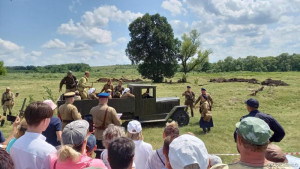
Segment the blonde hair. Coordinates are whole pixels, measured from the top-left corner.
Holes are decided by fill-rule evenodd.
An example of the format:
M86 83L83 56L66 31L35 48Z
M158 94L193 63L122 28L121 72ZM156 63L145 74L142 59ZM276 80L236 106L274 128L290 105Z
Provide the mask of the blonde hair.
M106 148L108 148L109 143L115 139L116 138L120 137L125 136L125 133L123 128L119 126L117 126L113 124L109 124L107 128L104 130L103 135L103 146Z
M142 131L139 133L133 134L129 132L127 133L127 137L133 140L143 140L143 138Z
M73 162L78 162L80 158L81 154L82 153L80 153L74 149L73 149L72 145L64 145L57 151L58 161L64 162L63 161L69 160L67 159L71 158Z
M15 134L14 135L15 138L17 139L24 135L27 129L27 123L24 117L18 126L17 125L17 130Z
M169 127L178 128L178 123L174 121L170 122L168 122L166 123L166 127Z

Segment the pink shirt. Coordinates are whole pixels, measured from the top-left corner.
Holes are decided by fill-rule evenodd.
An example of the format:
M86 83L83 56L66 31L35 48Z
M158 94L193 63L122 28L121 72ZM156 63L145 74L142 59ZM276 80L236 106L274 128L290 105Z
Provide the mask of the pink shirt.
M93 159L85 154L81 155L81 156L78 162L74 162L70 159L66 161L62 162L57 161L57 156L56 154L52 154L50 157L51 169L68 169L72 168L77 169L83 169L89 167L102 167L103 169L107 169L107 168L103 162L102 160L98 159ZM55 163L56 161L56 168L54 168Z

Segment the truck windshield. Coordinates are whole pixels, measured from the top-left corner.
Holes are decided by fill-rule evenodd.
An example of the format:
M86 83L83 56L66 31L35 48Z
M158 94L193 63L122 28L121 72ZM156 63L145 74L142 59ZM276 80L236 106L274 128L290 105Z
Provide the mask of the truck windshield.
M153 98L153 88L145 88L143 89L142 90L142 98L144 99L149 98Z

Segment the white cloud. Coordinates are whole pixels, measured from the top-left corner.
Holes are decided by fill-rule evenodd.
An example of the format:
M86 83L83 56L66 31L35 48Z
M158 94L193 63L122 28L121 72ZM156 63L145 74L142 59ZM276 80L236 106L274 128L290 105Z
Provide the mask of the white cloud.
M53 39L55 40L50 40L44 44L43 43L42 48L53 49L65 48L66 46L66 44L60 40L58 39Z
M178 0L166 0L164 1L163 1L161 5L162 7L163 8L169 11L174 16L182 14L184 14L184 16L187 12L185 8L183 7L182 3Z
M0 53L1 51L0 56L2 52L7 51L9 52L10 50L10 52L17 51L22 49L23 48L14 43L9 41L4 40L0 38Z
M184 22L179 20L171 20L170 23L173 29L174 33L176 36L180 36L181 37L183 33L188 32L189 25L188 22Z

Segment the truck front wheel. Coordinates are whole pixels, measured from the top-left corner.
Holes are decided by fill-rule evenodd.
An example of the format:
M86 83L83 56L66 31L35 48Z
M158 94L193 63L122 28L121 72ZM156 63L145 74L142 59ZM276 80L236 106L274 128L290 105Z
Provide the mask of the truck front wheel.
M189 122L189 115L183 110L177 110L172 116L172 120L176 121L177 122L179 126L184 126L188 124Z

